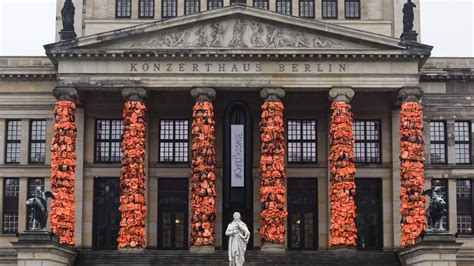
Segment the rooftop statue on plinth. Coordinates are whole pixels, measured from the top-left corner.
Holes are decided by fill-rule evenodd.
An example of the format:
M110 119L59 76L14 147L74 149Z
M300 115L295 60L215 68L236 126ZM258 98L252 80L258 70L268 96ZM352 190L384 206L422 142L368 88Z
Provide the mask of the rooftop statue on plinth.
M229 266L242 266L245 261L245 255L246 247L250 237L250 232L246 224L241 220L241 216L239 212L235 212L233 215L234 220L228 225L225 235L229 237L228 247L229 259Z
M411 1L413 0L407 0L407 3L404 4L403 9L403 32L401 36L401 38L409 41L417 41L417 35L416 31L413 30L414 24L414 8L416 8L416 4Z
M39 185L35 191L34 197L31 198L26 201L26 207L30 209L31 215L30 221L32 225L31 231L46 231L46 225L48 217L48 207L47 202L49 198L54 198L53 194L49 191L43 191Z
M77 36L75 32L74 25L75 7L72 1L73 0L65 0L64 5L61 11L62 21L63 28L62 29L59 33L61 37L61 40L68 40L73 39Z
M446 202L440 194L441 190L441 186L436 186L423 192L423 195L427 195L430 197L429 206L426 212L428 227L428 232L444 232L447 230L443 226L441 220L442 218L447 212L446 208L447 204Z

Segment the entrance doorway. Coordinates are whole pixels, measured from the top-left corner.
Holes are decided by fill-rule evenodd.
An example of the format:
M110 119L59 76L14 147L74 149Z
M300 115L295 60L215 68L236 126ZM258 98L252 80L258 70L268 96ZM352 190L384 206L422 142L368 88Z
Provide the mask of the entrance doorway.
M120 191L120 180L117 178L94 178L94 192L93 215L93 249L103 249L108 250L117 249L117 237L119 229L120 217L119 207Z
M224 167L223 190L223 242L223 248L227 250L228 238L225 234L227 226L233 219L233 212L240 212L242 219L247 225L251 235L250 239L247 245L248 250L253 247L253 187L252 164L253 156L252 135L253 131L252 126L252 116L249 108L245 102L233 102L227 108L225 112L224 125Z
M301 178L290 178L287 180L288 194L288 215L287 222L288 230L287 234L288 238L288 248L295 250L310 250L317 249L317 227L318 223L317 214L317 179Z
M158 185L158 249L169 249L176 250L188 248L188 178L170 178L166 179L160 178Z
M374 250L383 248L383 233L382 192L381 179L377 178L356 178L356 194L355 199L357 210L356 227L357 225L357 249L365 249Z

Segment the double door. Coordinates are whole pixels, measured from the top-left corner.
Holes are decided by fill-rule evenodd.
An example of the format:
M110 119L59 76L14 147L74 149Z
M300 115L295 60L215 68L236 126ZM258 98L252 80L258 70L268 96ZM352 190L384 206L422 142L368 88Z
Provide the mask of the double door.
M117 237L119 229L120 217L119 207L120 191L120 180L117 178L94 178L94 195L93 224L93 249L104 249L109 250L117 248Z
M356 227L357 225L357 249L367 249L371 250L383 248L383 227L382 204L382 183L380 178L356 178L356 194L355 199L357 210Z

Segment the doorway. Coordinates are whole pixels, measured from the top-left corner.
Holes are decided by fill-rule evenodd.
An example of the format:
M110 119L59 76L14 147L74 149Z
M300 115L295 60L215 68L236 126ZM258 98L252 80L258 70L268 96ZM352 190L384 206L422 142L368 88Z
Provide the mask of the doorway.
M358 249L372 250L383 249L383 229L382 196L382 180L379 178L356 178L356 192L355 201L357 209L356 225L357 227L357 242L356 244Z
M117 239L120 221L121 218L119 210L120 188L120 180L117 178L94 178L94 192L93 215L93 249L110 250L117 249Z
M228 242L225 233L227 226L233 219L233 212L240 212L242 221L246 223L251 234L247 247L250 250L253 246L253 179L252 172L253 150L253 142L252 137L253 131L252 116L249 108L247 104L243 102L233 102L226 108L224 120L224 166L223 189L223 235L222 240L223 248L227 249Z

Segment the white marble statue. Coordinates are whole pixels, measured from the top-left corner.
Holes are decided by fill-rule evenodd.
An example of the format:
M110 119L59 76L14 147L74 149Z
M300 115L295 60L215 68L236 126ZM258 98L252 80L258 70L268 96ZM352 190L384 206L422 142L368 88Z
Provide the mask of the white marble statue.
M250 233L245 223L241 221L241 216L239 212L235 212L233 215L234 220L227 226L226 234L229 238L228 246L229 262L229 266L240 266L244 264L245 260L245 255L246 247L250 237Z

